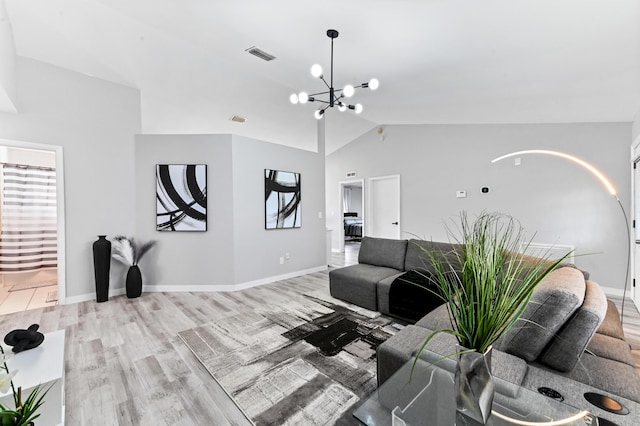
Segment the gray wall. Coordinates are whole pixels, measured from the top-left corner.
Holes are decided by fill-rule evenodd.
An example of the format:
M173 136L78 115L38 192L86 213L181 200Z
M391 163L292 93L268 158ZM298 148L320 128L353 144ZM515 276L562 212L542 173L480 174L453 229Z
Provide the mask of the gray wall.
M232 289L268 281L273 278L311 269L325 267L325 219L318 219L318 212L324 212L324 161L319 154L233 135L138 135L136 139L136 235L143 240L157 239L158 245L141 264L146 286L161 290L198 289ZM155 164L208 164L208 231L203 233L167 232L155 232ZM298 229L264 230L264 168L270 168L301 173L302 193L302 227ZM290 258L281 266L278 259L289 252Z
M13 36L11 25L6 12L4 1L0 1L0 111L11 112L15 113L16 109L14 104L16 97L15 74L15 67L16 59Z
M362 217L363 212L362 199L362 195L363 189L362 187L350 186L349 200L350 212L358 213L358 217Z
M325 219L319 217L319 213L323 214L325 209L324 186L325 178L324 159L322 154L259 141L234 135L233 142L234 214L235 218L234 241L236 282L240 283L252 281L271 276L278 276L293 272L326 266ZM301 173L302 207L302 228L277 230L264 230L264 172L265 168ZM280 265L279 258L290 252L290 259L286 260L284 265Z
M91 245L100 233L113 237L117 233L130 234L133 230L134 194L133 184L133 136L140 131L140 99L138 91L30 60L18 58L16 64L16 90L18 114L0 113L0 138L62 146L64 155L66 226L66 298L95 293ZM122 287L122 279L117 270L112 271L112 287Z
M141 241L156 240L157 244L142 261L140 266L145 286L175 286L228 285L234 282L233 257L234 246L233 237L234 222L232 176L232 135L136 135L135 142L135 223L136 235ZM207 164L208 208L207 232L159 232L155 230L156 197L156 182L155 173L157 164Z
M159 243L141 262L145 285L184 288L188 286L220 286L264 280L326 265L324 247L324 219L318 219L318 212L324 212L324 173L322 153L314 153L248 139L224 135L137 136L141 131L140 96L136 90L30 60L19 58L16 63L16 87L18 114L0 112L0 138L63 147L66 203L66 302L90 299L95 294L91 245L98 234L134 236L142 241L156 239ZM203 234L171 234L155 232L155 164L180 162L207 163L209 184L216 185L216 197L211 198L209 210L209 230ZM264 231L263 168L301 171L303 186L303 228L299 230ZM111 290L123 290L126 267L112 261L111 274ZM287 252L292 256L284 265L279 265L279 256ZM245 145L232 150L234 143ZM238 209L241 222L233 214Z
M447 238L444 225L452 225L463 209L474 215L483 210L504 212L518 218L527 232L536 242L576 245L576 263L591 272L593 280L604 286L619 290L623 289L626 263L627 245L623 217L615 200L593 176L580 166L559 158L536 155L522 156L522 165L516 167L512 158L492 165L491 159L510 152L527 149L550 149L572 154L594 164L612 180L628 214L630 206L630 181L629 148L631 141L631 123L613 124L485 125L417 125L385 126L383 141L373 130L327 157L327 226L335 230L340 225L337 183L345 179L345 172L357 170L359 178L401 174L401 226L403 238L412 238L411 233L427 239L442 240ZM467 190L467 198L459 199L455 197L456 190ZM490 193L485 195L480 192L482 185L491 187ZM334 233L333 249L339 246Z
M170 286L240 284L288 274L324 265L324 220L317 217L324 209L324 174L321 144L318 154L228 135L143 136L134 144L134 135L140 132L140 100L139 91L19 57L16 63L16 97L19 114L0 113L0 138L63 146L65 161L67 296L71 300L94 293L91 245L98 234L130 234L142 239L159 239L159 245L141 262L146 284ZM384 142L372 131L327 158L327 197L328 227L339 227L337 182L345 180L345 172L357 169L359 178L401 173L402 182L403 231L438 239L444 238L443 223L463 209L475 212L485 209L502 210L519 218L527 229L539 231L536 241L575 244L579 253L592 253L578 258L577 262L592 272L595 280L606 286L621 288L624 274L625 238L618 207L587 172L560 159L524 157L522 166L514 167L511 161L490 165L489 160L501 154L524 148L547 148L570 152L596 164L614 181L629 212L629 146L631 142L631 124L578 124L572 125L386 126ZM155 162L195 161L208 163L209 180L233 176L233 189L219 188L219 197L226 205L224 210L210 204L209 230L203 243L196 234L165 235L154 231ZM297 230L265 231L261 173L265 167L302 172L303 200L303 227ZM112 288L121 288L124 268L112 265ZM461 201L453 195L457 189L467 189L469 197ZM478 192L481 185L492 186L492 192L484 197ZM279 257L288 251L292 257L283 265L279 265ZM162 145L167 152L155 152ZM176 259L188 265L183 269Z

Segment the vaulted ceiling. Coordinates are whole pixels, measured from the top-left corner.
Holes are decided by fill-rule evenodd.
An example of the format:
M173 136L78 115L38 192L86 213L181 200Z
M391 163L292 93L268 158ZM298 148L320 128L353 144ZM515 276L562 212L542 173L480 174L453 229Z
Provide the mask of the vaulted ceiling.
M292 105L289 100L290 93L322 91L324 86L310 75L310 65L317 63L329 69L330 43L326 30L332 27L341 33L335 41L335 87L362 83L376 76L381 86L375 93L360 88L352 100L365 106L361 114L331 110L326 113L327 149L330 153L376 126L389 124L450 123L535 123L632 121L640 105L640 0L326 0L320 1L272 0L5 0L17 54L141 90L143 127L145 133L233 133L311 150L316 148L316 104ZM268 63L245 52L253 45L277 57ZM248 118L242 125L228 120L235 114Z

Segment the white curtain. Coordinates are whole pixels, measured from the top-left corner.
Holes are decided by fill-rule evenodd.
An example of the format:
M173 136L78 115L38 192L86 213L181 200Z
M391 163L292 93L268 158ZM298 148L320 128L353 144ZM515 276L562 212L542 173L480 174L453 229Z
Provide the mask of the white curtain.
M345 213L347 212L351 212L351 202L350 204L351 196L351 188L349 187L344 187L343 190L343 208Z
M2 207L0 239L0 272L20 272L57 267L57 231L56 208L56 169L21 165L2 164Z

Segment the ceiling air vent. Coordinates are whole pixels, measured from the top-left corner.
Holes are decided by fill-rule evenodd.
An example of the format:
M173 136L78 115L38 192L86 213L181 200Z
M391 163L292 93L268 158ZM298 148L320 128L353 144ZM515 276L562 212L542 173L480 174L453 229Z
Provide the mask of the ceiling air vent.
M276 59L275 56L272 55L254 46L251 47L245 50L247 52L265 61L270 61Z
M233 115L229 120L233 122L239 123L242 124L246 122L247 120L246 118L241 116L235 115Z

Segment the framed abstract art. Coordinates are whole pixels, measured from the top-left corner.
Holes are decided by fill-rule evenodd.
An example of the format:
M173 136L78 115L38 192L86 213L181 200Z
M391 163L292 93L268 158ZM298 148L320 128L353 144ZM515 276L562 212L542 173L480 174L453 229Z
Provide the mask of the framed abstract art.
M207 166L203 164L192 164L188 165L176 164L164 165L156 165L156 230L161 231L207 231Z
M281 171L270 169L264 169L265 209L265 229L276 229L297 228L301 228L301 177L300 173Z

